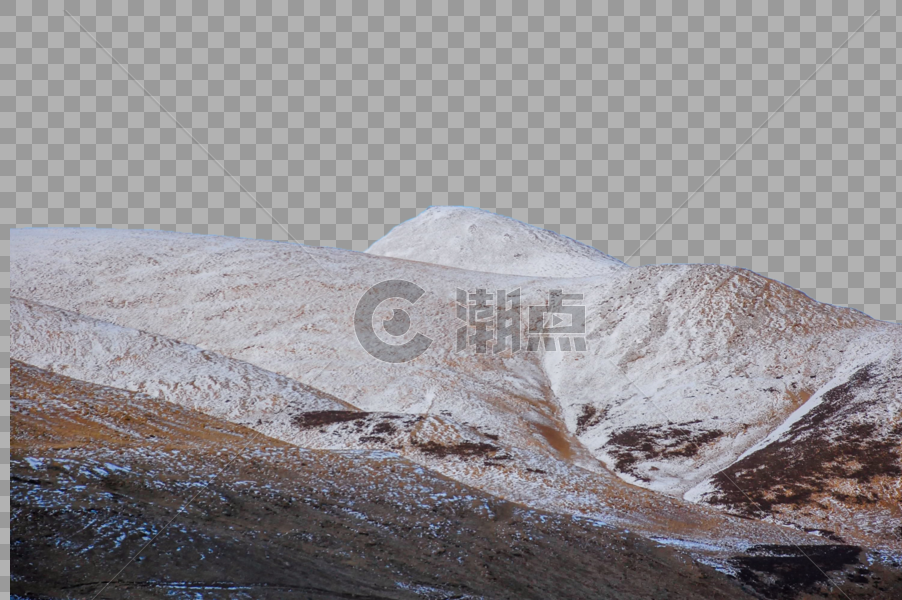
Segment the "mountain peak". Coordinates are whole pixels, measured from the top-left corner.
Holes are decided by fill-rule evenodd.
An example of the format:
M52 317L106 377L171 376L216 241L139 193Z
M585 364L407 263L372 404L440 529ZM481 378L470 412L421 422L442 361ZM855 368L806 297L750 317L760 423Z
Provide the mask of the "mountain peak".
M614 270L629 268L626 264L592 247L557 233L526 224L509 217L483 210L464 206L433 206L412 219L400 224L368 249L369 254L417 261L476 271L537 277L583 277L609 274Z

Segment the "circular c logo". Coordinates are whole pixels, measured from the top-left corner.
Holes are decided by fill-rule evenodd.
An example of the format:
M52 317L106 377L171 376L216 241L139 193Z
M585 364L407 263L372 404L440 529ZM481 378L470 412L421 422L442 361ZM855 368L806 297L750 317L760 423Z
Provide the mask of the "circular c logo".
M362 347L373 357L384 362L393 363L403 363L415 359L426 351L433 340L419 333L412 339L405 343L396 345L387 343L381 340L376 333L373 326L373 317L379 305L386 300L393 298L399 298L414 304L426 291L412 282L401 280L388 280L376 284L366 291L360 299L355 310L355 332ZM384 320L383 327L388 334L396 337L404 335L410 328L410 317L404 309L396 308L391 318Z

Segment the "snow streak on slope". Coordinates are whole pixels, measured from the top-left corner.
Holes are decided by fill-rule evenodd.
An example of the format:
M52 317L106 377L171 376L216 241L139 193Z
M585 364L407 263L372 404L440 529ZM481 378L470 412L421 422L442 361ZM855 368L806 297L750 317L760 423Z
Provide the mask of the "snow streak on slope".
M12 333L11 347L13 359L94 384L142 393L255 429L277 439L305 447L332 449L363 448L390 448L427 455L461 452L491 458L505 453L499 447L488 443L493 439L443 416L380 412L364 412L326 393L256 366L157 335L123 327L52 307L14 297L11 301Z
M477 271L540 277L579 277L609 274L612 270L629 268L626 264L591 247L559 234L527 225L519 221L479 209L455 206L436 206L428 209L416 217L397 226L366 250L370 254L419 261Z
M860 361L854 368L843 368L828 385L765 440L728 467L689 492L687 497L727 508L731 512L756 517L772 516L841 539L868 539L872 546L898 548L902 532L902 371L902 343L891 356L873 356L875 350L888 343L875 337L870 347L848 348Z

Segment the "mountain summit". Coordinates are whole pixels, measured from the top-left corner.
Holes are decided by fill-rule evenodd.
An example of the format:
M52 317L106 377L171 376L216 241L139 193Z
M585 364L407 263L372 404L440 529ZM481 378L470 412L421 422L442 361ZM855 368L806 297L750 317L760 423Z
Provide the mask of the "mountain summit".
M370 254L430 263L475 271L525 276L570 278L609 274L612 270L630 268L626 264L592 247L557 233L525 224L517 220L480 209L458 206L433 206L414 218L398 225L366 251Z

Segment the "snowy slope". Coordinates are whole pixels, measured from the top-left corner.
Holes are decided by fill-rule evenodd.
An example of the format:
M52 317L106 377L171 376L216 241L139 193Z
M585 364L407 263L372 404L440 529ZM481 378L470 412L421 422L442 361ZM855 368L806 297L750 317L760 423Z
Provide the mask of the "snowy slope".
M364 412L326 393L256 366L157 335L123 327L49 306L13 297L11 301L11 353L13 359L89 383L141 393L255 429L271 437L306 447L342 449L408 445L410 451L431 442L445 445L480 444L492 440L475 430L441 416L423 416L402 413Z
M13 359L90 383L141 393L256 429L271 437L306 447L319 448L362 448L410 442L411 433L420 445L432 442L445 444L484 443L491 440L472 429L440 416L425 417L400 413L376 413L364 412L326 393L256 366L157 335L119 326L52 307L14 297L11 301L11 353ZM415 432L404 425L416 425ZM379 427L381 421L392 425Z
M319 390L244 362L224 357L202 349L157 335L122 327L45 305L11 297L11 354L13 359L85 381L146 394L222 418L246 424L263 420L287 423L292 415L307 411L338 410L355 410L352 406Z
M329 249L309 249L294 245L176 234L126 231L37 230L13 232L13 293L129 327L150 331L213 351L313 385L368 411L442 414L501 436L510 444L574 457L591 468L585 446L631 482L680 495L730 462L775 427L831 377L831 370L842 363L844 348L869 328L902 329L876 322L859 313L817 303L793 289L743 270L708 265L666 266L616 270L608 276L573 280L531 280L462 271ZM455 290L522 286L525 304L539 303L548 289L559 287L586 294L589 316L589 353L519 353L511 357L455 352ZM372 284L395 277L417 282L427 291L412 312L414 329L425 331L436 340L423 356L407 364L388 365L365 354L354 335L352 317L357 298Z
M366 251L370 254L419 261L477 271L543 277L582 277L608 274L612 270L629 268L626 264L591 247L556 233L527 225L519 221L480 209L456 206L433 206L415 218L398 225Z

